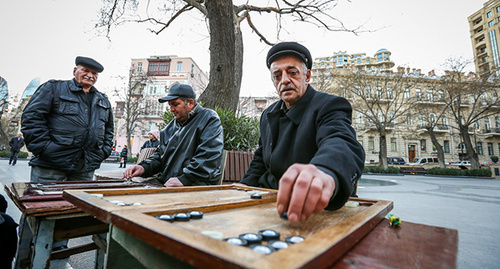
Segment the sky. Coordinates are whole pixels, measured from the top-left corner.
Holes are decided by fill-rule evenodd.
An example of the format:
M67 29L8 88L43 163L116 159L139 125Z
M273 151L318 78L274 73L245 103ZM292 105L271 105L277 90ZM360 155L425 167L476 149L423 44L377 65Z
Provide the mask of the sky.
M183 16L158 36L148 31L150 24L129 23L112 28L109 40L94 29L102 2L98 0L18 0L0 2L0 76L7 80L10 96L21 94L32 79L38 77L44 82L50 79L71 79L75 57L80 55L94 58L104 65L105 71L101 73L95 87L111 96L115 88L119 89L125 86L118 76L127 76L132 58L145 58L155 55L174 55L193 58L203 71L209 73L209 40L206 23L196 11ZM365 31L357 35L344 32L332 32L313 26L285 19L280 41L296 41L305 45L311 52L313 58L329 56L336 52L363 53L372 56L382 47L392 52L391 60L398 66L421 69L424 74L434 69L438 75L442 72L445 61L451 57L460 57L473 60L473 55L467 17L483 7L485 0L438 0L403 1L399 0L353 0L349 1L340 0L332 15L338 17L349 29L362 25ZM265 62L266 54L270 47L259 40L245 22L242 26L244 45L243 78L240 96L264 97L276 95ZM274 19L268 15L252 14L252 20L273 42L277 40L274 31ZM269 0L249 0L253 4L265 3ZM475 70L471 64L470 71Z

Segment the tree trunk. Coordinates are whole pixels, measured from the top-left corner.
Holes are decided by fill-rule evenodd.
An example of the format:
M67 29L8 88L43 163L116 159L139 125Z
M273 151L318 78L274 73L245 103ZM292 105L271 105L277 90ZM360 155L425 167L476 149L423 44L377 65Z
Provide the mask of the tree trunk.
M471 168L474 169L478 169L480 168L479 163L479 161L477 153L474 148L470 138L470 136L468 132L468 127L464 127L460 129L460 134L464 142L466 149L467 155L471 164Z
M210 81L204 93L200 96L199 101L207 107L215 108L217 106L223 108L228 108L235 112L238 104L241 83L243 50L241 33L233 11L233 5L231 0L212 0L204 2L207 9L207 17L209 21L210 37ZM225 29L234 29L234 31L228 31Z
M379 153L379 165L384 167L384 169L387 169L388 168L387 159L387 152L386 133L384 127L383 127L378 131L380 132Z
M439 143L434 132L433 131L433 127L427 129L430 137L433 144L436 148L437 152L437 157L439 161L440 167L441 168L446 168L445 161L443 146Z

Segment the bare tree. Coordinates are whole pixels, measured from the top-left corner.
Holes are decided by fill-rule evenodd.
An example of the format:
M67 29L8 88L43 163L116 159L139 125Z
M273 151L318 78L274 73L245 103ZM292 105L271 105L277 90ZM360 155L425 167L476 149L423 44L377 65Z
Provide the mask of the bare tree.
M366 124L365 128L377 131L380 137L379 144L380 148L379 155L379 159L380 165L387 169L387 134L394 131L397 123L406 120L406 118L412 111L412 105L415 99L405 90L410 88L414 84L410 76L401 73L383 72L370 72L347 69L336 69L334 74L336 87L331 88L329 92L346 97L351 101L354 111Z
M2 77L0 77L0 120L2 120L2 124L0 130L0 145L6 146L7 145L9 140L8 133L8 119L4 119L4 112L8 111L9 98L8 97L8 85L6 80Z
M499 105L500 105L498 77L493 75L489 76L483 76L483 78L478 78L472 73L466 74L464 71L472 61L461 58L449 58L446 63L447 70L442 78L442 88L445 92L446 102L453 117L457 124L459 132L465 146L469 160L470 160L472 169L476 169L480 168L478 155L476 148L472 143L471 138L471 133L476 136L478 127L477 125L480 120L486 117L500 114Z
M353 29L347 29L332 13L339 0L305 0L292 2L285 0L268 1L265 6L258 6L250 4L251 1L244 1L244 4L237 5L231 0L184 0L148 1L145 18L140 16L138 10L138 0L106 0L101 12L101 19L97 26L105 29L106 35L109 36L111 26L128 21L141 22L149 22L158 28L150 30L155 34L159 34L169 27L176 19L188 12L196 10L204 16L208 22L208 29L210 37L210 82L203 94L198 99L208 107L214 107L228 108L235 112L237 108L242 76L243 52L243 39L241 29L241 23L245 21L261 41L269 45L274 45L257 26L253 23L251 14L274 16L276 37L278 41L282 27L282 23L286 17L298 22L306 23L332 31L346 31L355 33L359 32L360 27ZM162 14L153 17L154 10L160 10ZM271 27L265 24L266 31Z
M146 74L148 73L134 73L135 66L132 66L129 72L128 82L123 89L115 89L114 95L122 100L119 111L116 112L117 116L121 114L125 123L123 127L127 138L127 146L129 150L129 154L132 154L131 141L137 127L143 127L141 120L143 116L147 113L147 108L143 104L145 87L147 83L151 81L151 77Z

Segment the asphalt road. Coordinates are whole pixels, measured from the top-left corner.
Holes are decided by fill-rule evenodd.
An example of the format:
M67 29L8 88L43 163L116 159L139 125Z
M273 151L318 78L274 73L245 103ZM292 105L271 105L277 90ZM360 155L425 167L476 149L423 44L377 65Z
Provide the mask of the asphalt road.
M400 217L403 223L411 222L456 229L459 233L459 245L457 261L457 268L461 269L478 268L499 268L500 260L500 201L500 179L494 179L436 177L415 175L393 176L371 175L363 175L359 185L358 194L360 198L367 198L394 201L394 208L391 213ZM20 160L16 166L8 166L8 160L0 159L0 192L10 202L7 211L15 220L19 220L21 214L15 205L6 196L3 185L12 183L29 181L30 168L25 160ZM93 268L94 251L72 256L69 260L70 267L63 261L52 262L51 269L67 268L84 269ZM117 163L103 163L101 170L110 170L119 169ZM70 240L70 245L91 240L87 237L79 239Z

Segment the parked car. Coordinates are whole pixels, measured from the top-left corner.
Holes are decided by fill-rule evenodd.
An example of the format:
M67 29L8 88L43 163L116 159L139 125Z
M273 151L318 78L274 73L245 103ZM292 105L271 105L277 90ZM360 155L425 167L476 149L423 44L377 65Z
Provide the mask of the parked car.
M460 166L461 165L468 166L472 165L470 163L470 161L462 161L458 162L455 162L450 165L456 165Z
M428 164L434 165L438 165L439 163L438 158L436 157L418 157L420 158L415 158L410 162L407 164L411 166L414 165L430 165Z
M406 164L405 160L401 157L389 157L387 158L387 162L388 164L399 165L404 165Z

